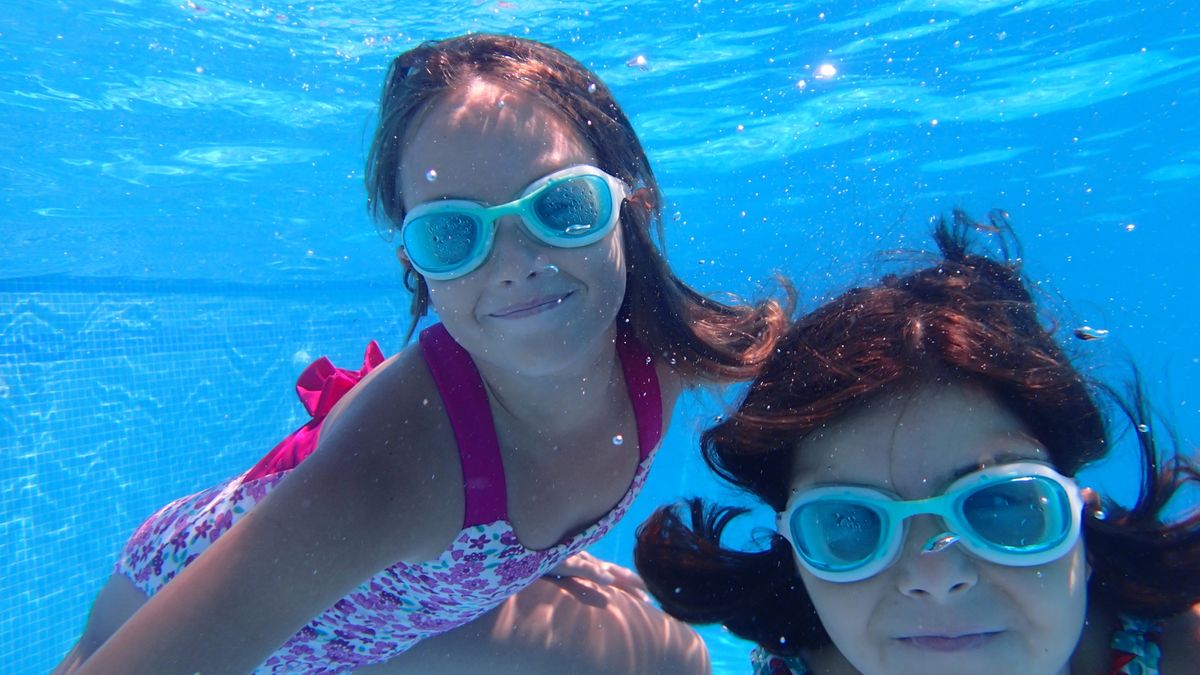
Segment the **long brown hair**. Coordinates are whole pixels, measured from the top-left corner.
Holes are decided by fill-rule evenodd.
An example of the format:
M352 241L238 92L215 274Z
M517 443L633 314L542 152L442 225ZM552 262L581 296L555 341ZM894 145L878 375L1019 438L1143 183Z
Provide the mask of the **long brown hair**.
M899 390L945 372L982 386L1023 420L1046 449L1057 470L1068 475L1109 454L1108 426L1095 396L1117 393L1084 378L1039 320L1037 308L1015 264L968 252L973 231L1008 232L1007 220L998 212L982 227L957 210L950 221L941 220L934 235L943 258L935 265L906 275L885 277L879 285L852 289L798 321L782 339L733 416L702 434L706 462L718 475L759 498L777 512L785 507L797 444L808 434L880 394ZM796 571L789 543L776 534L762 552L745 552L721 545L721 532L743 509L719 508L691 499L686 509L661 508L639 530L635 561L648 586L669 613L694 623L722 622L733 632L784 656L830 643ZM1162 462L1143 397L1137 390L1132 397L1116 397L1118 411L1128 415L1137 431L1143 477L1136 503L1128 510L1107 499L1090 506L1083 537L1093 571L1088 592L1115 610L1154 618L1176 614L1200 600L1200 513L1167 525L1161 512L1183 483L1200 480L1194 465L1180 456Z
M791 297L782 303L770 299L755 305L722 303L695 292L673 273L662 254L662 195L636 133L604 83L580 63L556 48L534 41L505 35L471 34L423 44L396 57L387 74L381 100L378 125L367 160L366 183L370 213L394 229L403 222L405 206L397 178L406 137L425 110L440 94L480 77L537 94L559 111L596 153L600 168L635 188L635 198L626 200L621 209L621 225L629 280L619 319L631 322L636 337L685 376L740 380L753 375L787 325ZM409 266L404 282L412 294L410 337L418 319L429 311L429 295L425 280Z

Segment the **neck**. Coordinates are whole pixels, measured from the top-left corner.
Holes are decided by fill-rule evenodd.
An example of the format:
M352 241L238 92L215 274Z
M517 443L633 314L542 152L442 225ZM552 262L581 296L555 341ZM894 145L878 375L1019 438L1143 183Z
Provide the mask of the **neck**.
M577 357L552 371L534 374L504 368L498 364L477 362L484 385L504 422L543 435L558 436L587 425L590 420L614 416L613 407L624 399L624 380L616 349L616 328L615 324L589 344L580 346Z

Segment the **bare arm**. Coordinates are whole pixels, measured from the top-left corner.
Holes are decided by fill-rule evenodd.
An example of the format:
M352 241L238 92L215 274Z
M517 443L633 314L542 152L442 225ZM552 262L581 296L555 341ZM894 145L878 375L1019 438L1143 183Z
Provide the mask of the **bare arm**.
M419 557L454 534L442 534L437 514L423 516L440 482L431 483L423 471L397 471L392 456L402 447L418 465L425 448L438 445L427 437L429 414L410 405L413 396L394 397L388 387L375 383L375 395L364 381L364 391L353 392L361 400L341 410L336 424L325 428L319 449L265 499L139 610L78 672L82 673L247 672L256 667L308 621L373 574L396 561ZM421 401L421 386L409 387ZM407 410L415 412L412 420L401 417ZM380 416L382 406L391 416Z

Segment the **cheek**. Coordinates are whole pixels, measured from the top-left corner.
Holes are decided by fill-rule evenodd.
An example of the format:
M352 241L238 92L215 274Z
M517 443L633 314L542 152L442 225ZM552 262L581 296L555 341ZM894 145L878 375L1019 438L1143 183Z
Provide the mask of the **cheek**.
M800 575L823 625L838 649L844 654L861 655L871 653L868 627L883 594L878 577L848 584L837 584L820 580L802 570Z
M1049 662L1065 662L1075 650L1083 628L1087 601L1087 568L1082 546L1078 545L1071 553L1054 563L1036 568L1023 569L999 568L994 571L994 583L1005 590L1023 617L1026 631L1033 652Z
M468 275L464 278L447 281L427 281L431 305L440 320L449 323L472 315L475 294L471 288L470 279L472 275Z
M593 293L599 293L611 301L613 297L618 305L623 297L627 281L627 268L624 253L619 235L614 234L610 239L601 240L593 245L579 249L562 249L557 257L562 269L587 284Z

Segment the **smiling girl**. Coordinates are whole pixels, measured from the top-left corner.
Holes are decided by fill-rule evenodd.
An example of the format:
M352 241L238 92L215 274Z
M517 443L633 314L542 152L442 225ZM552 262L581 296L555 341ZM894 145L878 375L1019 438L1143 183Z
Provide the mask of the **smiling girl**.
M399 255L413 299L413 324L432 307L441 320L411 346L385 361L373 344L361 371L345 371L319 360L301 378L301 393L315 419L232 481L168 504L136 531L94 608L84 635L59 671L92 673L237 672L704 672L708 658L695 635L640 599L632 576L579 553L619 521L640 489L682 387L751 377L787 322L780 304L724 305L697 294L673 274L653 241L663 199L638 139L607 87L577 61L546 45L518 38L476 34L422 45L397 57L388 73L367 167L371 209L399 233Z

